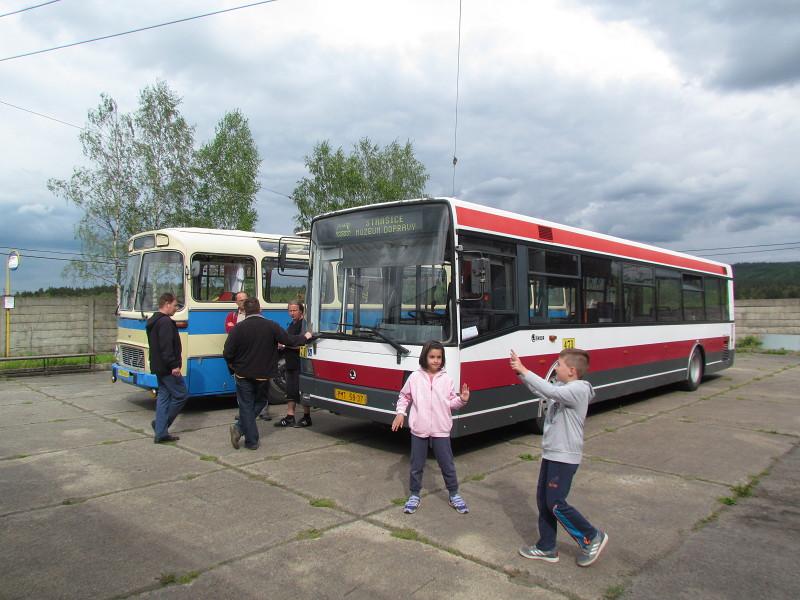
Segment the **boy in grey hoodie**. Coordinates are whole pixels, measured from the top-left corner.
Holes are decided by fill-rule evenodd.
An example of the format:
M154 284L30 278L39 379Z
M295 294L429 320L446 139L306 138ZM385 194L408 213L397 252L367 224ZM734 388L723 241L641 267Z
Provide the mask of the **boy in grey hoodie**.
M547 406L542 443L542 458L537 489L538 522L540 538L534 546L522 546L518 551L523 557L555 563L559 560L556 544L557 522L561 524L582 549L577 559L578 566L587 567L595 562L607 543L608 535L592 526L566 499L582 457L583 439L583 427L589 403L595 394L590 383L582 379L589 366L589 356L586 351L575 349L564 349L560 354L554 372L559 383L553 385L527 369L512 349L510 365L526 386L546 400Z

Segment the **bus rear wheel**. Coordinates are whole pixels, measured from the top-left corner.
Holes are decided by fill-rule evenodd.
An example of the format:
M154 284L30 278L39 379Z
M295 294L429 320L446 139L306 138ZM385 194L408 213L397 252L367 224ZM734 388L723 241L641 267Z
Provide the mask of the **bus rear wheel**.
M697 346L693 351L689 359L686 378L682 386L686 391L693 391L697 390L702 380L704 372L704 364L702 351Z

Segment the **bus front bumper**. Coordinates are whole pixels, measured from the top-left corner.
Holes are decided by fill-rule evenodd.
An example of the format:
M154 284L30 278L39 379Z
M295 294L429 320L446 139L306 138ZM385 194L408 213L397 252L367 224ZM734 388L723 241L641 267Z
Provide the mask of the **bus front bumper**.
M156 390L158 387L157 375L132 369L126 366L112 363L112 382L120 381L148 390Z

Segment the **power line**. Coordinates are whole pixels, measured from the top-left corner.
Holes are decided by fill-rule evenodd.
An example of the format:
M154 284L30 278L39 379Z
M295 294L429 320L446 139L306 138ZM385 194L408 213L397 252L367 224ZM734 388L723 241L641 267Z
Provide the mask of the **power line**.
M87 129L69 122L64 121L60 119L53 117L22 107L0 100L0 104L22 111L69 126L75 128L82 130Z
M268 192L278 195L282 196L289 199L293 199L293 197L284 193L265 187L262 186L261 190L262 189Z
M0 14L0 18L20 13L37 8L58 2L61 0L49 0L49 1L28 7L9 12L8 13Z
M189 21L215 15L239 10L259 5L276 2L278 0L263 0L253 3L184 18L116 33L53 47L2 58L0 58L0 62L49 52L79 45L112 38L124 36L130 34L162 27L165 26Z
M757 248L775 246L789 245L793 245L800 244L800 241L792 241L794 242L789 242L766 244L759 244L729 247L707 248L687 250L681 250L681 252L698 252L705 251L722 250L726 250L744 248Z
M701 255L705 257L722 256L733 255L754 253L773 252L777 252L787 250L795 250L800 249L800 246L791 246L793 247L779 248L775 248L763 250L736 251L732 252L728 252L712 254L707 254Z
M75 259L43 256L33 255L28 254L23 256L23 258L28 259L34 259L53 260L70 262L89 263L105 264L112 265L116 265L117 262L86 259ZM9 253L0 253L0 256L9 256Z
M0 248L27 252L35 252L52 254L69 255L88 256L84 253L80 252L58 251L51 250L47 249L36 249L22 248L14 246L0 246ZM114 259L114 257L100 255L98 258Z

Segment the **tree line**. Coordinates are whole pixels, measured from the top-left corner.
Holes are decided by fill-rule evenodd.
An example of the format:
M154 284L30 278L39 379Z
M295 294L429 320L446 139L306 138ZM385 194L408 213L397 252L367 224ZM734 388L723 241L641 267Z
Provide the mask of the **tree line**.
M260 156L247 119L238 108L226 112L217 123L213 138L196 147L194 127L180 113L181 98L162 80L140 91L137 110L125 114L114 99L102 93L97 107L88 111L87 124L78 137L88 166L75 167L69 179L50 178L47 183L49 191L82 209L83 215L74 230L85 258L69 262L64 274L78 281L95 282L112 287L119 293L128 252L128 238L141 232L168 227L198 227L254 231L257 221L256 198L261 186L259 179ZM349 154L325 140L318 142L304 159L309 175L300 179L290 197L297 210L294 220L298 230L308 229L314 216L323 212L366 204L422 196L429 177L424 165L415 158L412 143L394 141L382 148L364 136Z

